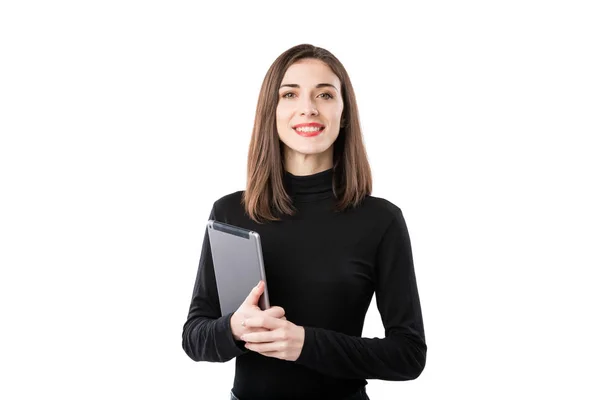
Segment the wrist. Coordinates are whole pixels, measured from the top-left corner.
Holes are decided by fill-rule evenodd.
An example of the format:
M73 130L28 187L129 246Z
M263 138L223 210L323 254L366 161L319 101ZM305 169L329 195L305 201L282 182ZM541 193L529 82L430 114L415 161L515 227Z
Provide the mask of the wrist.
M231 316L230 321L229 319L230 324L231 332L234 339L238 341L241 340L240 337L241 333L239 332L239 328L241 325L240 316L238 312L234 312Z

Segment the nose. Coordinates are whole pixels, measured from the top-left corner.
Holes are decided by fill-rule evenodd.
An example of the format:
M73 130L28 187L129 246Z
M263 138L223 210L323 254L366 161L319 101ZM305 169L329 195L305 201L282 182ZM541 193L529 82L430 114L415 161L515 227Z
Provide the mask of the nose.
M308 95L302 102L300 105L300 109L301 115L318 115L318 111L314 103L312 98Z

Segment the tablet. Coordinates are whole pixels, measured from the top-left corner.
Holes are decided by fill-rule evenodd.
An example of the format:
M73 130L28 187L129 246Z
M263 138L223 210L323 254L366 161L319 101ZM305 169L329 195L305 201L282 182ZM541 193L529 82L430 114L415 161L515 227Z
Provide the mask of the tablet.
M258 307L264 310L270 307L260 237L258 233L247 229L213 220L208 220L207 225L219 300L222 316L236 311L260 280L265 281L265 289L259 300Z

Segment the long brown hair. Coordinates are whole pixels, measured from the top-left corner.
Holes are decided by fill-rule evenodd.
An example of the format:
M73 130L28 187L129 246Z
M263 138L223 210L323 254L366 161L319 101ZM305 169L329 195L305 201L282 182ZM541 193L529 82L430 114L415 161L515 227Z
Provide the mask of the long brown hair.
M349 76L341 62L328 50L308 44L300 44L289 49L280 55L273 63L267 72L262 84L257 104L254 125L248 152L246 189L242 197L242 202L249 217L258 223L279 220L281 214L294 215L295 211L291 198L285 190L283 176L284 172L282 150L276 126L276 109L279 99L279 87L285 73L290 66L301 59L317 59L327 64L340 80L344 106L342 114L339 135L334 143L333 187L336 200L336 211L342 211L350 207L357 207L366 196L371 194L372 186L372 177L360 126L358 109L354 92Z

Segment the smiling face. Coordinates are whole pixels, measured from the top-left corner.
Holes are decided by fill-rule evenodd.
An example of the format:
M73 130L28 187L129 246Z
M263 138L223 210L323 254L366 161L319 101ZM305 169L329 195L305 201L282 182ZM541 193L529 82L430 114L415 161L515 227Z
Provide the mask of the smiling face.
M339 135L340 121L344 105L342 97L340 80L324 62L314 59L304 59L295 63L288 68L280 85L278 101L276 112L276 124L279 137L284 147L286 170L298 170L292 164L299 162L308 166L311 170L330 168L333 164L333 144Z

